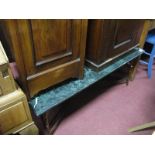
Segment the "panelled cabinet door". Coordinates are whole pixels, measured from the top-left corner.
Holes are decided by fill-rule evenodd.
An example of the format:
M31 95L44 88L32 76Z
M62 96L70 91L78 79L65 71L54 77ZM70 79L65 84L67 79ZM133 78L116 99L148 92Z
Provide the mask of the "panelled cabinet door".
M72 52L71 40L72 36L71 29L71 21L63 20L42 20L30 20L29 23L31 27L31 31L32 31L30 38L31 37L33 41L33 53L35 56L35 66L37 66L38 67L50 62L51 63L55 63L53 62L60 59L64 59L66 57L70 56L75 53Z
M126 52L137 46L139 42L140 36L143 26L143 20L134 20L124 19L122 20L110 20L109 25L109 32L110 36L108 42L109 40L108 52L107 57L109 58L118 55L118 54Z
M74 26L71 20L22 20L17 21L20 30L19 35L20 39L22 43L26 43L23 46L23 56L25 67L26 67L27 79L30 80L39 75L41 71L44 71L50 68L55 67L59 65L62 65L78 58L79 58L80 54L79 47L80 43L80 39L75 37L77 37L75 33L80 33L78 27Z
M32 96L41 90L60 82L68 78L74 77L78 77L82 76L83 70L83 65L85 49L85 45L87 25L87 20L11 20L6 22L10 30L12 45L13 43L13 50L17 64L20 74L24 74L22 79L26 86L29 92L30 96ZM25 72L21 71L24 70Z

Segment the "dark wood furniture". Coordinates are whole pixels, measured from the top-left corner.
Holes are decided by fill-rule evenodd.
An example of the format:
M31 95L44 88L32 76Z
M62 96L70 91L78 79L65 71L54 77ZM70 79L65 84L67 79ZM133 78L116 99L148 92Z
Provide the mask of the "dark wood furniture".
M141 34L144 22L144 20L131 20L127 19L119 20L110 19L108 20L89 20L88 25L87 49L86 52L86 63L91 67L96 70L99 70L108 62L122 54L127 52L139 45L139 41Z
M83 76L83 70L85 51L86 38L87 28L87 20L0 20L0 27L2 36L4 36L2 41L6 46L6 44L10 47L8 48L13 54L16 62L20 77L20 81L27 95L27 96L31 97L38 93L39 91L56 84L69 78L75 77L80 78Z

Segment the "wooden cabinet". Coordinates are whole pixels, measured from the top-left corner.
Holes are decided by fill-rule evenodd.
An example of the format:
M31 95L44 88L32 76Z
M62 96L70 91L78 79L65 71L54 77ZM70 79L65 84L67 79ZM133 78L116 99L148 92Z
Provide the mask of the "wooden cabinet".
M104 65L105 63L109 61L115 57L119 56L119 55L129 51L133 48L137 46L138 46L140 37L144 22L144 20L130 20L124 19L122 20L89 20L88 25L87 49L86 52L86 60L87 64L97 70L101 69Z
M1 20L0 25L1 33L3 33L4 38L4 42L6 42L14 56L20 75L20 81L27 94L31 97L37 93L41 90L65 80L69 78L76 77L78 78L83 76L83 70L85 51L86 38L87 28L87 20Z

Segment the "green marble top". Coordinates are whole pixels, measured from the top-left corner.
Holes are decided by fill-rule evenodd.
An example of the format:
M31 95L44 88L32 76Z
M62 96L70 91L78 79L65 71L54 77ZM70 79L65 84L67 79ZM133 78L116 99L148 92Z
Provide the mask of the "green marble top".
M34 111L37 116L41 115L45 112L54 107L60 104L64 101L88 87L104 77L108 75L114 71L127 63L137 57L143 53L143 50L138 48L136 48L131 51L123 55L116 59L112 62L102 70L98 72L96 72L87 67L84 68L84 77L82 80L78 79L74 79L67 81L61 85L56 86L43 92L31 99L31 101L29 102L32 107Z

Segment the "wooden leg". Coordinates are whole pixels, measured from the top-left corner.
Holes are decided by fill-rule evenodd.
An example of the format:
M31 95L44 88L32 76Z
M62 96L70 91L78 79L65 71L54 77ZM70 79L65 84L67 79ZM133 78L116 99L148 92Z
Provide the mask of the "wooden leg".
M139 62L139 61L141 57L142 56L140 56L136 58L132 61L131 62L131 67L129 73L129 80L132 81L134 80L137 69Z
M48 114L48 112L46 112L42 117L42 119L44 126L47 131L45 131L49 134L50 129L50 125L48 124L50 124Z
M50 111L46 112L43 116L43 120L45 127L47 131L47 134L53 134L54 132L57 128L61 122L64 117L65 112L65 108L62 106L60 110L59 108L59 110L55 116L56 117L52 117L51 119L51 112Z
M129 84L129 79L127 77L126 82L126 86L130 85Z
M62 114L58 116L57 117L57 118L55 122L53 122L55 123L51 125L50 132L48 133L53 134L61 122L63 118L63 114Z
M128 132L133 132L138 131L149 128L155 127L155 121L153 122L152 122L141 125L134 127L128 130Z

